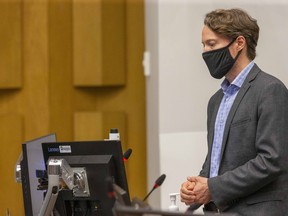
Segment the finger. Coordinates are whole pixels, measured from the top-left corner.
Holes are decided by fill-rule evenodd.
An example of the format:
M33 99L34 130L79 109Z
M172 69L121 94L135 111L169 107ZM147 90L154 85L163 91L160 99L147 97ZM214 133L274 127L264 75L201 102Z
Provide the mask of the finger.
M192 195L194 194L192 190L188 190L188 189L184 187L180 189L180 192L181 194Z
M187 179L189 182L197 182L197 177L195 176L188 176Z
M187 205L191 205L197 203L194 201L180 201L186 204Z
M195 201L195 196L190 196L188 197L184 196L182 197L181 195L181 200L180 198L181 202L188 203L194 203Z
M194 182L189 182L191 183L187 186L187 190L194 190L196 183Z
M188 187L190 183L191 182L187 181L181 184L181 188L188 188Z
M194 200L195 199L195 195L194 195L180 194L181 199L186 200Z
M185 205L189 206L195 204L195 202L185 202L184 201Z

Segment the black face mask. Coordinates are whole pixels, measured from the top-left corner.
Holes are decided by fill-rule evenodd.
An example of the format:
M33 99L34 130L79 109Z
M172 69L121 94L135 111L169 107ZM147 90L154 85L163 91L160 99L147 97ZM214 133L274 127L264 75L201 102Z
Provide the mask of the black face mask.
M237 39L235 39L226 46L222 48L202 53L202 56L210 72L211 76L217 79L220 79L228 73L228 72L233 66L240 54L242 50L240 50L234 60L232 56L231 55L229 49L230 45Z

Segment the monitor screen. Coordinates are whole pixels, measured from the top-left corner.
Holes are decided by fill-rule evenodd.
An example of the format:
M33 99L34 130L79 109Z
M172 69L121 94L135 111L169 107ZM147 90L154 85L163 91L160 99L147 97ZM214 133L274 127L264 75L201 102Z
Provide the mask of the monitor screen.
M37 190L38 183L38 179L36 176L36 170L45 170L45 166L44 159L42 151L42 143L56 142L56 134L50 134L45 136L32 140L22 144L22 150L23 158L20 163L21 169L21 179L23 196L24 204L25 215L37 216L40 211L42 205L43 197L43 191Z
M83 215L90 216L99 215L108 216L112 215L112 209L114 205L115 199L108 196L108 187L107 178L109 177L113 179L113 183L117 184L127 192L130 201L129 195L125 169L123 161L123 156L121 142L116 140L105 140L101 141L90 141L43 143L42 147L43 147L44 160L46 164L49 158L60 159L65 159L70 166L74 169L80 168L85 169L89 188L89 196L75 196L71 190L60 190L54 209L55 213L62 216L75 215Z

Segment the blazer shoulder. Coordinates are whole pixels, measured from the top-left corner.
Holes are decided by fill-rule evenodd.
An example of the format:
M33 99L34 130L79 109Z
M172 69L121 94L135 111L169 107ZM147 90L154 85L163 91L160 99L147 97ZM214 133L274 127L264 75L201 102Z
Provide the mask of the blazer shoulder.
M255 65L251 70L250 76L248 78L248 82L250 82L251 83L255 81L256 84L261 85L262 85L262 87L269 85L279 85L287 89L285 85L281 80L274 76L268 73L263 71L255 64Z

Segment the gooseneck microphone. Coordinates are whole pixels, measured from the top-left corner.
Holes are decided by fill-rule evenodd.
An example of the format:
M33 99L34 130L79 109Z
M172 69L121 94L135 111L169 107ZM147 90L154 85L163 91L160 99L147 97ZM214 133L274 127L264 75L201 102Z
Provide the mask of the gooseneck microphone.
M124 162L128 160L131 155L132 151L132 149L130 148L123 154L123 158Z
M164 175L163 173L155 182L155 183L152 189L143 200L144 202L146 200L155 189L161 186L164 181L166 177L165 173Z

